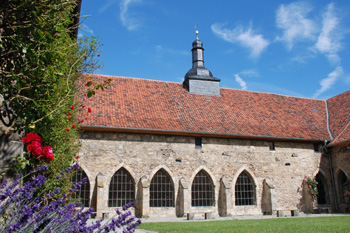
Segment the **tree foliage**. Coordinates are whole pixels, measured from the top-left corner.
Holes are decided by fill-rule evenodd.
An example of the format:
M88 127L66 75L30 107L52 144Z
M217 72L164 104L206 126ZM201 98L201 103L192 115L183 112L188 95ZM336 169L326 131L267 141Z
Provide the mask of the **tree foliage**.
M56 158L51 162L48 178L54 180L55 174L70 165L79 149L77 116L88 110L81 108L84 95L79 85L88 82L82 80L82 72L90 72L98 66L94 60L100 43L93 37L77 39L71 34L79 25L71 24L78 15L74 15L74 10L78 4L76 0L5 0L1 2L0 15L0 117L2 124L6 126L6 133L25 131L38 133L46 144L51 146ZM64 186L68 180L52 183L52 191L57 185ZM35 167L43 161L39 161L30 165Z

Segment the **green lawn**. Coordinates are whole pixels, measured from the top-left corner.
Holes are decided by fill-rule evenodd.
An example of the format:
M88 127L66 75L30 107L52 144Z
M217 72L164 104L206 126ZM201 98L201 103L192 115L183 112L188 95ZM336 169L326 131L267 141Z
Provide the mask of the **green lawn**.
M350 232L350 216L334 216L330 217L316 217L294 218L280 218L270 219L248 220L236 220L214 221L192 222L179 222L157 223L142 223L139 228L160 232L165 232L169 233L174 232L208 232L206 233L223 232L281 232L285 233L292 232L292 233L299 232L308 232L306 233L315 232Z

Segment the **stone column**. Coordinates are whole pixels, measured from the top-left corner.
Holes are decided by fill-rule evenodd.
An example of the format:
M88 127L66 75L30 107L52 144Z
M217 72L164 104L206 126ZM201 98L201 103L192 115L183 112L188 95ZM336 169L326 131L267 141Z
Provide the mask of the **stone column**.
M230 211L232 204L230 192L230 187L227 180L225 176L222 176L221 180L220 181L219 193L218 202L218 210L219 216L223 217L228 216L228 214Z
M183 177L182 177L179 182L180 186L181 190L182 188L183 202L183 211L184 215L185 215L190 212L191 204L191 193L189 192L188 185L189 187L188 182L187 183Z
M277 210L275 198L275 187L271 182L269 179L264 179L263 185L262 202L262 209L263 213L269 215L273 215L277 214Z
M140 183L141 183L142 193L142 202L141 206L142 210L141 217L144 218L148 218L150 214L149 212L150 210L150 191L149 186L150 188L150 184L147 178L144 176L143 178L142 176Z
M104 208L105 205L103 197L103 192L104 186L103 179L104 177L102 173L99 173L96 178L96 214L96 218L102 218L103 213L102 212Z

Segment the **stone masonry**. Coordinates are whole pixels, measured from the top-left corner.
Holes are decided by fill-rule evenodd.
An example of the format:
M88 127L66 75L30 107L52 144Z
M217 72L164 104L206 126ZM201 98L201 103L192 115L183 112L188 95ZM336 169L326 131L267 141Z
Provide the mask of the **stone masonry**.
M109 213L109 217L113 215L115 208L108 208L108 193L111 177L122 167L126 169L134 179L136 188L136 214L142 217L183 216L187 213L197 213L212 212L214 216L246 215L253 214L274 214L280 210L290 213L291 210L305 210L305 199L302 186L305 175L317 175L321 160L321 153L314 151L313 143L286 142L276 141L274 151L269 150L269 141L235 139L227 138L202 138L202 148L195 148L195 137L107 132L82 132L81 136L82 148L79 155L79 162L90 180L90 198L92 206L97 209L97 217L102 217L102 213ZM175 189L175 206L166 208L149 208L149 185L153 176L159 169L164 169L171 178ZM191 185L194 178L201 169L205 170L212 180L215 187L215 205L211 207L191 207ZM243 206L235 206L235 183L238 176L244 171L251 177L255 186L255 192L256 196L255 205Z

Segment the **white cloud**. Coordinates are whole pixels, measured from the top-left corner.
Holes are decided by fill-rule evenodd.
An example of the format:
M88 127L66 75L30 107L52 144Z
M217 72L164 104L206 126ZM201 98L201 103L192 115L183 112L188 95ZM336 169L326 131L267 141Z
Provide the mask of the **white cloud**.
M338 77L343 74L343 69L341 66L337 66L335 70L328 74L327 78L322 79L320 82L321 88L318 90L316 92L313 96L313 98L316 98L323 93L332 87L337 80Z
M107 0L107 2L106 0L104 4L101 4L103 5L99 8L98 12L100 13L103 13L105 11L117 1L115 0Z
M319 52L326 54L329 60L333 64L340 64L340 58L337 53L342 48L340 41L344 38L343 32L338 29L339 25L339 20L336 16L334 10L334 4L329 4L326 11L323 15L322 30L316 42L315 47Z
M307 18L308 13L313 9L307 3L303 2L297 2L286 5L281 5L278 9L276 13L276 23L278 28L284 30L283 37L277 37L276 39L286 42L288 49L292 49L293 45L296 40L313 40L315 37L315 33L317 30L315 23L311 20Z
M236 82L240 85L242 90L247 90L247 85L245 81L237 74L234 75L235 77Z
M249 77L258 77L260 76L258 72L256 70L252 69L245 69L247 70L243 70L239 72L239 74Z
M249 48L251 51L251 56L252 58L256 58L260 56L260 55L263 51L270 44L267 40L263 38L263 35L254 33L251 26L246 30L243 29L241 25L232 30L223 28L223 24L213 24L211 27L212 31L218 36L227 41L233 43L239 43L243 46Z
M91 29L85 24L81 24L80 28L79 29L78 37L80 38L84 36L83 35L87 33L93 35L94 33L95 32Z
M134 4L139 3L142 1L140 0L122 0L120 4L120 18L123 25L124 26L130 31L132 31L138 29L140 26L141 25L139 20L133 16L130 15L129 9L130 5Z

